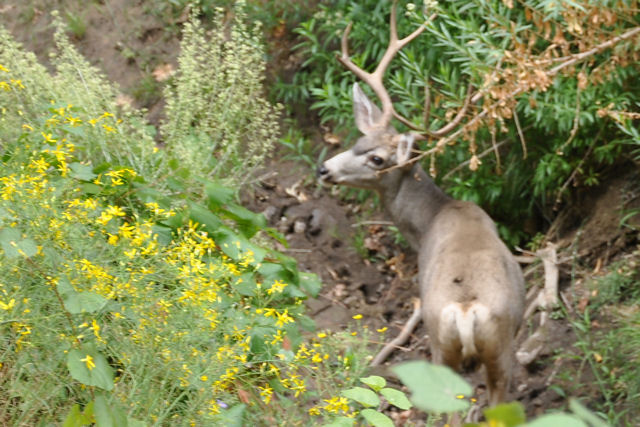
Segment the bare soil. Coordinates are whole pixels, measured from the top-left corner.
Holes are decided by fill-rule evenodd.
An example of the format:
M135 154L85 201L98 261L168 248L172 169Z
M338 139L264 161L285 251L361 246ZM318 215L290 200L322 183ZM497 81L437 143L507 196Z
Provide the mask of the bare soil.
M300 269L317 273L324 284L320 297L308 302L309 310L319 329L340 329L353 322L352 315L363 314L362 323L372 329L387 326L389 339L397 334L412 312L412 298L417 297L415 255L395 241L395 236L383 222L385 218L368 201L364 206L339 196L333 189L317 187L312 171L301 163L280 161L276 153L257 189L243 196L248 206L265 214L270 224L286 235L290 247L281 249L298 260ZM33 1L21 5L4 0L0 2L0 20L28 50L35 52L44 64L52 47L51 9L60 8L63 18L67 12L81 17L86 25L86 33L75 41L79 51L111 80L119 84L123 93L135 97L137 106L149 108L149 121L157 124L162 116L162 101L157 97L140 96L141 89L159 66L176 65L181 17L157 16L150 12L152 2L116 0L93 2L55 1ZM572 283L584 283L589 277L599 274L607 263L640 240L638 234L620 225L621 208L640 207L638 165L621 165L621 175L606 178L601 186L577 196L574 202L559 213L547 236L559 244L561 254L561 291L566 305L583 309L590 294L580 286L570 286L570 273L577 270L583 279ZM552 319L546 348L530 366L516 366L511 396L523 403L530 417L567 403L551 386L563 385L557 374L563 366L574 362L561 355L573 346L575 338L566 319ZM388 363L429 357L428 343L423 326L419 325L407 343L390 357ZM273 46L271 70L292 73L299 61L290 50L291 44L281 37ZM542 267L525 266L529 288L542 286ZM537 321L535 317L526 321L521 341L533 331ZM475 373L472 379L480 396L484 393L481 375Z

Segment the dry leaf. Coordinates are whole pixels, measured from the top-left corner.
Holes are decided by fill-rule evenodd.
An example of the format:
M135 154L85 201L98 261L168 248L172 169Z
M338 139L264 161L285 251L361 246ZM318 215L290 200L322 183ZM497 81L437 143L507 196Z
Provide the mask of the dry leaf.
M331 145L339 145L340 143L340 139L335 134L329 133L325 133L323 136L323 141Z
M118 94L115 101L117 106L120 107L130 107L134 104L134 99L130 96L125 94Z
M472 171L476 171L478 168L482 163L478 157L478 156L474 154L470 159L469 168Z
M588 82L586 74L584 71L580 71L578 74L577 78L578 82L578 88L581 90L583 90L587 88L587 84Z
M238 388L237 391L238 396L240 401L246 404L249 404L250 402L250 394L246 391L240 388Z
M155 80L159 82L162 82L167 80L173 75L175 71L172 64L166 63L168 64L163 64L159 65L153 70L152 74Z

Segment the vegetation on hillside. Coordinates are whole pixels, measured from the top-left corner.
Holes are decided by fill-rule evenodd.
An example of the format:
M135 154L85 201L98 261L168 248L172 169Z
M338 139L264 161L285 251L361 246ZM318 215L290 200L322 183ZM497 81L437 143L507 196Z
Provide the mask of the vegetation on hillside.
M286 241L266 225L266 219L238 204L238 188L252 179L279 139L278 116L283 109L264 99L265 51L258 27L247 22L259 18L271 32L307 15L310 6L294 2L220 1L199 1L183 27L179 68L165 86L166 119L157 130L146 122L144 113L121 101L117 89L75 49L58 17L50 72L0 27L0 424L129 425L351 425L355 422L386 426L392 421L381 410L391 405L404 411L414 406L428 412L465 411L471 401L469 387L454 374L438 367L408 365L394 369L413 394L411 402L379 376L365 376L371 341L379 342L385 330L316 331L304 308L304 299L316 296L321 286L316 276L299 270L295 260L272 248ZM427 166L434 172L450 170L441 180L454 195L489 206L512 244L530 239L513 226L533 212L549 221L554 204L569 195L572 186L596 185L606 167L639 160L637 38L628 34L639 27L635 1L562 2L502 1L401 3L400 33L411 31L436 12L425 34L401 53L387 77L399 111L423 130L445 124L462 104L469 84L481 95L457 139L429 139L423 149L433 150ZM588 404L616 423L634 420L640 384L632 374L638 365L637 253L633 253L592 286L598 296L580 318L571 317L579 342L571 356L585 362L562 374L569 384L590 375L597 379ZM388 37L389 2L322 1L316 14L297 28L305 63L292 82L279 84L273 89L288 109L312 101L323 122L332 124L340 134L351 136L350 76L333 57L347 22L356 22L349 40L354 61L366 68L378 61ZM523 424L523 407L513 403L486 413L487 423ZM557 425L558 420L602 424L576 401L570 401L573 414L538 420L536 426ZM306 163L313 163L308 141L294 128L285 141ZM621 327L601 334L591 315L596 310ZM81 38L87 29L80 16L65 15L73 37ZM434 96L430 121L425 123L423 110L427 85ZM173 0L157 7L184 13L187 3ZM558 393L581 394L581 388L558 387ZM440 381L425 382L417 371ZM218 8L234 4L228 15Z

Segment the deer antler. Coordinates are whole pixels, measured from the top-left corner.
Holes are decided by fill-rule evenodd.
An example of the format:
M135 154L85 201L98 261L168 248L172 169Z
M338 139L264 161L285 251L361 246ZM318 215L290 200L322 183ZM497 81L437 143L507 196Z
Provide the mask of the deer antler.
M348 36L353 25L350 22L342 36L341 49L341 56L337 58L343 65L371 87L382 104L382 115L378 125L384 127L389 124L393 116L400 117L395 111L390 96L384 86L382 79L387 67L397 52L423 32L427 27L423 24L403 39L399 39L397 33L396 10L397 0L394 0L391 11L390 24L390 39L389 44L380 62L374 71L370 73L360 68L351 61L348 51ZM405 123L410 122L403 118L398 118ZM435 13L430 19L434 19Z
M383 76L389 64L393 58L401 49L424 31L427 23L432 21L436 17L436 13L432 14L428 20L406 37L401 39L398 38L396 12L397 0L394 0L391 11L390 24L390 39L389 44L382 58L374 71L370 73L357 66L350 58L348 51L348 39L353 23L349 23L343 34L341 42L341 55L337 58L340 63L371 87L380 101L382 108L382 114L378 126L385 127L389 125L392 116L408 127L422 134L417 137L424 140L424 135L436 138L440 138L453 130L463 119L470 104L477 102L477 97L472 97L473 91L470 85L463 105L452 121L447 124L440 129L433 131L419 127L395 111L390 95L383 85ZM430 116L430 108L431 104L429 87L428 82L425 87L425 126L428 126L428 120Z

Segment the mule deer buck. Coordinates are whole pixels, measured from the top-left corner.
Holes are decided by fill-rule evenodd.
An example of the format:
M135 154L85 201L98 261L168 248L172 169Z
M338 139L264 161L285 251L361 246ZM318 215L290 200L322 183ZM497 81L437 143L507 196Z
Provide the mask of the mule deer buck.
M522 319L524 306L524 280L519 266L506 246L500 239L493 221L481 208L470 202L454 200L439 189L418 163L411 160L415 154L414 143L417 138L414 133L399 133L390 125L391 117L396 116L391 99L382 82L385 69L395 54L423 30L424 25L402 40L396 36L395 1L391 13L391 38L389 46L375 71L369 73L356 66L349 58L347 47L348 27L343 36L341 62L372 88L382 104L382 110L369 100L356 82L353 88L353 100L356 125L363 135L352 148L325 161L317 171L322 182L376 190L386 211L419 257L419 281L422 304L422 316L430 336L433 361L456 369L485 365L490 406L505 400L511 377L515 335ZM451 131L460 122L470 97L453 121L438 131L430 132L432 136L441 136Z

